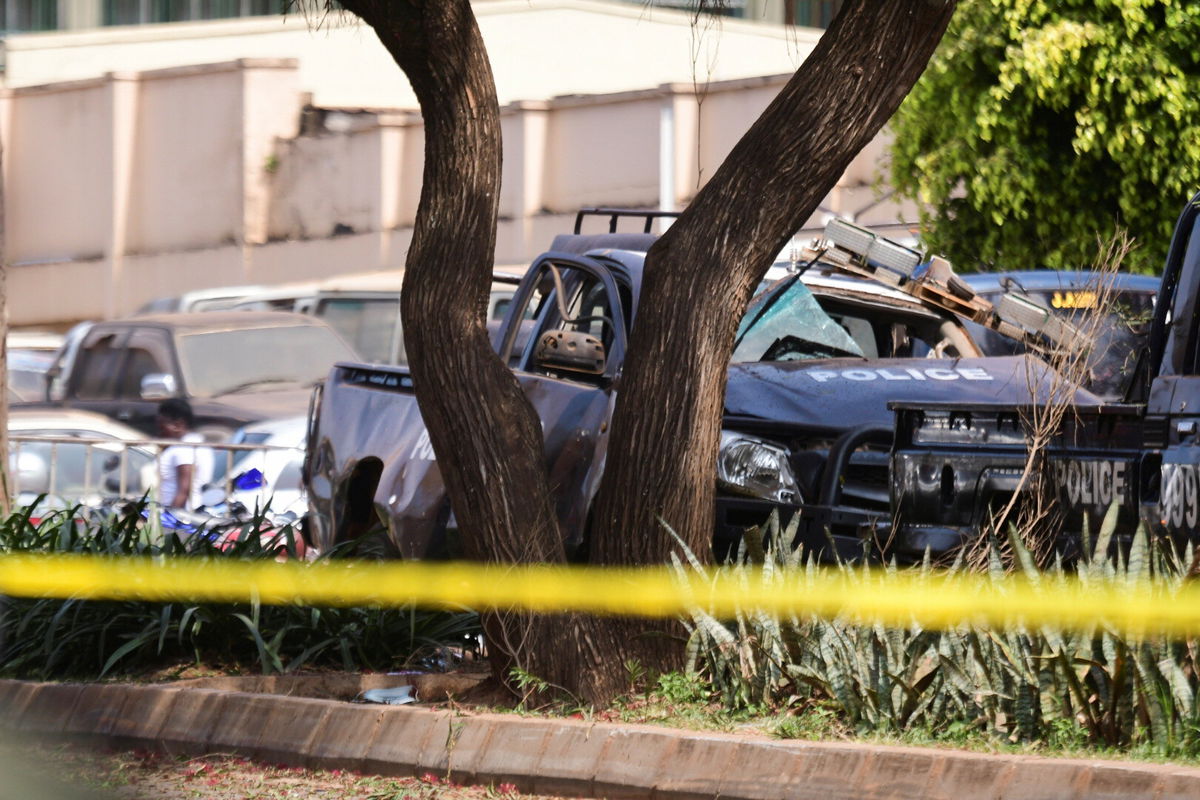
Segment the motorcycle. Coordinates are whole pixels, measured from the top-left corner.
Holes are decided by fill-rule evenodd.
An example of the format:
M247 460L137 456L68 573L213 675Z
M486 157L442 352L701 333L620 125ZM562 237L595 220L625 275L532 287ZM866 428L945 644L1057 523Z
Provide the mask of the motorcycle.
M183 539L199 538L222 552L252 551L259 550L274 553L276 561L284 562L291 559L312 560L315 555L298 531L298 518L294 511L273 513L268 506L252 510L231 497L237 493L261 488L264 484L263 472L252 468L235 476L226 488L219 486L209 486L201 493L201 506L193 511L177 508L143 506L140 513L148 521L156 515L161 530L165 533L169 531Z

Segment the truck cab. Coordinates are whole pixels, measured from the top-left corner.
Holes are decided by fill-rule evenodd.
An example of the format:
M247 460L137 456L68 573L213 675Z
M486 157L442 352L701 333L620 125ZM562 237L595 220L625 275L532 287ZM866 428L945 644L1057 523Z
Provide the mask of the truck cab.
M640 258L618 247L644 249L654 240L638 234L561 237L530 266L508 302L503 324L493 329L493 343L498 353L511 367L543 423L546 457L568 552L577 552L583 543L584 520L597 484L616 378L623 359L641 277ZM379 518L386 523L389 540L402 558L448 557L459 552L455 523L406 367L380 364L338 363L331 372L318 403L309 436L308 488L313 512L310 528L313 541L321 550L367 531Z
M197 429L212 441L222 441L244 424L271 418L304 414L312 385L322 378L332 363L355 357L355 353L330 327L312 317L286 312L209 311L189 313L152 314L94 323L81 331L71 358L47 379L61 384L61 399L33 405L69 407L103 414L152 436L156 432L155 419L159 402L169 397L188 398L196 415Z
M1200 422L1200 319L1197 306L1200 295L1200 193L1183 210L1174 232L1167 259L1159 302L1150 333L1150 343L1140 381L1132 389L1145 394L1145 412L1143 465L1144 479L1139 488L1143 520L1152 531L1192 541L1200 530L1200 501L1198 497L1197 470L1200 465L1200 442L1196 439Z

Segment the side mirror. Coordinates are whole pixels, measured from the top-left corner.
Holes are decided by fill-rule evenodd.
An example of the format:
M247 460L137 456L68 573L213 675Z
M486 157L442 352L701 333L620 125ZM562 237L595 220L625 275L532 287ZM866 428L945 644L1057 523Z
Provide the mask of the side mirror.
M544 333L538 341L534 356L535 362L539 367L596 376L603 375L606 363L606 356L603 343L592 335L576 331L557 330Z
M44 393L45 399L49 402L58 402L64 399L66 392L66 381L63 374L64 370L61 361L56 361L44 374Z
M141 399L150 401L167 399L177 396L177 388L175 378L171 373L152 373L144 376L141 381L140 388L140 395Z

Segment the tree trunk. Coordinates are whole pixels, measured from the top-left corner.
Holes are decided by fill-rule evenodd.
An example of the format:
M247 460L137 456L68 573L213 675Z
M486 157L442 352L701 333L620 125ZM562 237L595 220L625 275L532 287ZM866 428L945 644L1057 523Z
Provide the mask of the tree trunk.
M854 157L884 125L923 70L952 15L955 3L926 0L848 0L809 58L738 144L690 205L647 254L639 313L623 370L603 480L594 512L591 546L592 562L607 564L665 563L677 545L664 526L672 528L696 555L709 555L714 528L715 476L727 370L737 326L756 285L792 235L814 211ZM631 631L652 626L629 621L610 621L623 630L617 644L631 640ZM667 650L664 663L645 662L645 649L637 649L645 667L673 666L678 655ZM607 656L619 666L628 655L619 650Z
M490 64L468 0L346 0L341 4L370 24L410 80L421 107L425 129L425 161L422 190L402 288L402 312L406 347L418 402L452 502L468 556L477 560L507 562L564 562L565 554L548 489L540 422L513 375L493 351L484 325L492 273L501 169L500 115ZM506 680L513 665L552 682L559 672L521 654L556 653L565 618L546 620L518 615L491 615L485 622L497 677Z
M598 563L625 564L663 562L675 548L662 523L671 526L697 554L707 552L714 527L715 471L727 368L738 323L754 289L779 252L836 183L852 159L880 130L920 75L952 15L954 3L929 0L848 0L810 56L685 210L648 252L639 314L623 370L603 481L595 511L591 556Z

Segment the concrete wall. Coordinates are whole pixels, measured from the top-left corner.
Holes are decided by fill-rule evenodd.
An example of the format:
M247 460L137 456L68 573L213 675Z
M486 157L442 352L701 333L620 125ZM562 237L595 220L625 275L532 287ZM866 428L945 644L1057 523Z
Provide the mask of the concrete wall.
M108 251L112 220L113 178L111 160L113 145L113 103L111 83L104 81L86 81L26 91L17 104L11 99L0 100L3 122L0 133L4 141L7 194L8 260L18 263L35 260L95 258Z
M4 143L11 321L16 325L53 324L126 313L154 297L220 285L306 280L336 273L401 267L420 195L424 132L408 82L369 29L343 15L306 19L295 15L11 36L4 41L6 65L0 97L0 141ZM478 0L475 9L491 58L501 104L505 148L496 259L501 263L525 262L568 226L581 205L684 206L783 82L781 75L791 74L811 50L822 31L727 19L695 20L685 11L598 0ZM901 212L887 202L877 203L870 182L877 156L872 154L850 173L825 206L866 210L873 224L890 225ZM757 18L778 18L752 0Z
M382 195L384 148L398 145L383 136L384 128L375 126L366 130L278 141L273 157L277 166L269 178L268 240L273 241L288 239L312 239L356 232L384 230L381 199Z
M243 196L241 145L242 117L242 73L234 64L215 69L192 68L131 75L117 75L116 80L134 82L138 106L129 145L135 155L130 172L127 253L149 253L198 249L216 242L237 242L242 236L241 204L213 202L213 198L231 198Z
M223 285L280 283L403 266L422 182L424 130L419 116L408 112L325 112L307 105L295 61L260 59L105 76L97 80L13 89L0 93L0 134L4 141L12 324L54 324L127 313L154 297ZM701 94L689 83L607 95L567 97L511 104L501 111L505 149L496 258L498 263L525 263L548 245L554 235L568 230L580 206L683 207L786 79L780 76L712 84ZM873 183L883 144L866 149L808 225L810 232L821 228L829 211L854 215L894 233L916 214L879 199Z
M5 147L7 251L10 264L10 317L13 324L52 323L124 313L156 295L246 281L243 247L248 240L247 215L258 221L265 196L257 179L278 135L294 135L298 119L294 61L247 61L107 76L101 79L8 90L0 94L0 131Z
M653 206L658 202L658 143L661 99L654 93L631 93L613 98L567 98L554 105L548 127L541 207L552 212L566 212L584 205Z

